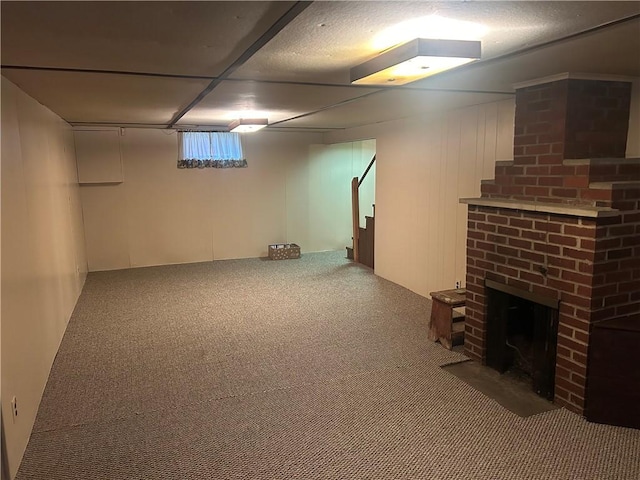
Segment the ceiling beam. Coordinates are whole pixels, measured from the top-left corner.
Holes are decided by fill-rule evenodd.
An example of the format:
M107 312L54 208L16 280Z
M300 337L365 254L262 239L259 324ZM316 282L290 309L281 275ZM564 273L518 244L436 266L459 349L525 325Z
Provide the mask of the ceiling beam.
M43 71L48 72L79 73L114 75L120 75L167 78L189 79L206 80L212 80L217 77L212 76L198 75L176 74L149 72L142 72L98 69L73 68L63 67L25 66L27 65L6 65L2 64L0 68L7 70Z
M312 1L298 1L283 15L257 40L246 50L216 78L186 107L175 115L171 120L167 128L173 128L178 121L194 107L199 103L218 85L247 61L299 15L302 12L311 5Z
M225 78L224 82L250 82L258 84L273 84L320 87L335 87L337 88L389 90L418 90L448 92L471 93L488 93L495 94L514 95L514 91L503 91L491 90L435 88L419 86L409 84L400 86L388 85L375 85L377 86L342 83L315 82L296 80L283 80L263 79L241 78ZM110 70L87 69L60 67L27 66L19 65L0 65L0 69L9 70L36 71L51 72L76 73L133 76L149 77L154 78L165 78L205 80L216 80L220 77L200 75L176 74Z

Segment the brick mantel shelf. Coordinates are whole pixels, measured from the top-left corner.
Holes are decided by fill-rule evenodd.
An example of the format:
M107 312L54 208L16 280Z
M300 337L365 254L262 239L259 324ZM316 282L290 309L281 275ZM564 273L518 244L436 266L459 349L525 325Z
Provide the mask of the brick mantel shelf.
M562 215L566 215L581 218L593 218L614 217L620 215L620 211L609 207L597 207L578 205L574 205L517 200L488 198L461 198L458 202L469 205L484 207L492 207L530 212L547 213Z

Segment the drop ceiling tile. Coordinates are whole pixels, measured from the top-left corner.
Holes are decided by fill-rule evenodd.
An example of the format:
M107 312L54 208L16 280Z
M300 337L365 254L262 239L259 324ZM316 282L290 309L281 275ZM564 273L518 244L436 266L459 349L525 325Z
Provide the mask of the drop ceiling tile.
M420 26L425 17L434 15L440 18L465 22L484 28L484 32L476 33L472 39L482 41L482 59L488 59L578 33L590 28L640 13L640 2L575 1L567 2L514 1L498 2L443 2L365 1L339 2L315 2L295 19L257 54L251 58L233 74L233 78L349 83L349 69L371 58L387 48L420 36L429 38L430 30ZM468 35L463 29L456 37ZM379 39L389 32L393 32L384 40Z
M565 37L640 13L640 2L465 2L341 1L337 2L314 2L233 74L233 80L254 79L260 82L222 82L191 112L184 117L181 124L227 125L229 111L246 109L265 110L271 122L308 114L283 125L311 125L317 121L324 128L342 128L346 125L380 122L386 119L412 115L433 107L418 100L386 104L374 95L340 107L314 112L371 92L348 86L349 69L376 54L382 47L373 43L378 34L391 26L407 37L415 34L406 24L430 15L480 24L488 28L482 37L484 61L409 85L428 89L509 92L513 83L567 71L621 75L640 75L640 28L638 19L574 38ZM1 2L2 65L16 64L46 67L125 70L207 77L198 79L152 78L27 71L3 69L3 74L62 116L73 121L108 122L166 122L189 103L205 88L211 78L232 63L295 2L174 2ZM565 38L542 49L517 54L518 50ZM470 101L467 93L462 93L459 101L449 100L452 106ZM394 98L387 91L381 98ZM437 106L441 97L432 99ZM320 82L334 85L321 87Z
M287 1L207 2L176 1L126 2L1 2L2 65L38 66L191 75L218 75L235 60L296 2Z
M590 35L580 36L540 49L535 49L523 54L503 58L484 63L479 63L413 83L416 87L463 89L471 87L479 90L500 91L513 91L512 84L567 72L603 75L616 75L634 77L640 77L640 19L636 18Z
M280 124L279 127L316 128L351 128L364 125L394 120L408 117L422 115L510 98L513 95L478 93L444 92L440 91L396 89L389 89L371 95L346 105L324 111Z
M112 75L89 73L18 70L9 69L1 71L5 77L68 122L166 124L176 112L190 103L209 84L207 80L184 79L123 75Z
M238 118L267 118L271 123L289 119L310 112L316 111L369 94L379 89L347 86L331 86L245 81L224 81L219 85L194 108L180 120L179 124L188 125L226 125L232 120Z

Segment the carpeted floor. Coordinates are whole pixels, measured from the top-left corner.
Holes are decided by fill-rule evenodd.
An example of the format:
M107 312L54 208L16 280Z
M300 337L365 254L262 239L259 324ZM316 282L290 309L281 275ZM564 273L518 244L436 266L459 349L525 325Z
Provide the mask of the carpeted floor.
M344 259L343 251L304 255L300 260L274 261L255 259L148 268L90 274L56 358L18 479L77 480L128 479L635 479L640 477L640 431L588 423L578 416L561 409L522 419L439 367L466 358L427 341L426 330L430 301L374 275L370 270Z

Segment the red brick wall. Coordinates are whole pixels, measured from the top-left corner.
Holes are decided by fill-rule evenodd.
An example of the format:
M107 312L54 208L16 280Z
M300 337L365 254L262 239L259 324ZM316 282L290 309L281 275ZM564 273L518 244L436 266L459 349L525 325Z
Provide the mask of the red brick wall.
M597 226L595 244L595 259L592 271L594 288L592 294L593 321L599 321L613 318L635 316L640 323L640 187L631 187L614 189L612 205L621 211L621 216L599 221Z
M589 336L592 323L613 318L633 316L640 320L640 191L628 188L623 195L627 202L632 195L634 207L617 217L590 219L488 207L469 206L468 224L466 288L467 294L465 350L467 354L484 363L486 334L485 313L486 309L484 280L488 279L548 297L560 299L556 373L555 402L581 414L584 407Z
M564 131L564 148L563 155L565 159L614 157L615 158L625 158L630 109L631 83L593 80L583 80L569 79L567 91L566 121Z
M560 298L555 397L556 403L581 412L584 406L584 396L587 362L588 336L593 313L591 294L594 287L593 278L588 272L594 268L595 254L594 247L597 235L596 220L566 216L487 207L469 206L467 252L467 275L466 280L467 296L465 346L466 354L484 363L486 334L485 315L486 308L484 280L488 279L551 298Z
M631 84L626 82L566 79L524 88L516 91L516 108L513 164L509 165L497 165L494 184L484 184L482 190L483 197L508 198L529 201L575 204L592 204L599 198L593 198L588 183L596 181L599 172L592 172L588 165L567 165L563 163L565 159L624 158L628 131L631 91Z

